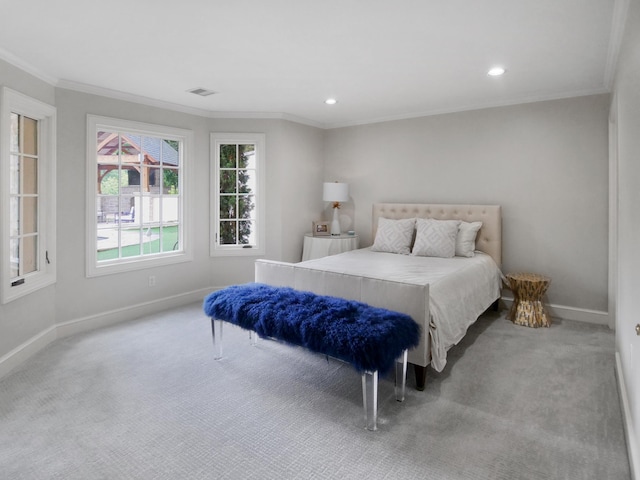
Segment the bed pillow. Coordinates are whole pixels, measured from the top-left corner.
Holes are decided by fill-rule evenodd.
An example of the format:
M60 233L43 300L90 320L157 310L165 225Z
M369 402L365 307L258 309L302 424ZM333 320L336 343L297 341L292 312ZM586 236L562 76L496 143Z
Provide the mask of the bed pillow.
M456 240L455 255L465 257L473 257L475 250L475 243L478 231L482 226L482 222L460 222L460 223Z
M407 255L410 253L410 249L415 223L415 218L394 220L381 217L378 220L378 225L374 243L371 248L371 251L403 254Z
M412 251L412 255L450 258L455 256L456 242L460 221L453 220L416 219L416 239Z

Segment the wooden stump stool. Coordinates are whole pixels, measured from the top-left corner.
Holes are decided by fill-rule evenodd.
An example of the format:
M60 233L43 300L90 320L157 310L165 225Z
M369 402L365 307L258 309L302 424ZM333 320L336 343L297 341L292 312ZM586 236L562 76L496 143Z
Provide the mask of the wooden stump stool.
M533 327L550 326L551 322L551 318L546 312L542 303L542 298L549 286L551 279L541 275L530 273L515 273L506 275L510 287L513 293L514 299L511 309L509 313L509 317L515 324Z

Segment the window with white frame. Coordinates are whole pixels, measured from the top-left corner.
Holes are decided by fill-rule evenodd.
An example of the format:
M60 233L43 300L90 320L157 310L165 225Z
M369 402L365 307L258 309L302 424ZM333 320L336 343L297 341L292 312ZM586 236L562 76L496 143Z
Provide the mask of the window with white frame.
M264 193L265 135L258 133L211 133L211 158L213 178L213 184L211 196L212 219L211 226L211 255L263 255L265 250Z
M189 193L187 178L188 154L191 150L192 132L170 127L88 115L87 166L87 275L92 276L138 269L190 260L191 256L188 249L187 217Z
M2 210L0 226L0 236L2 240L1 284L0 291L1 302L6 303L56 282L55 253L56 196L55 191L56 172L55 147L56 108L5 87L2 91L0 113L1 150L0 157L0 191Z

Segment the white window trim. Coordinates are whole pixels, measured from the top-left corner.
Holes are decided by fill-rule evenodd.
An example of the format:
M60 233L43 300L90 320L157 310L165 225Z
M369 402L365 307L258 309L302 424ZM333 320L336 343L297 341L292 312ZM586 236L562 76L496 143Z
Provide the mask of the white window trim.
M210 237L210 253L211 257L220 256L260 256L266 253L265 187L266 183L265 179L266 175L265 169L266 147L265 133L211 133L210 150L211 169L212 179L210 205L211 203ZM256 173L258 178L257 189L255 195L257 207L256 217L257 235L257 244L251 248L244 248L240 245L219 245L217 240L219 231L219 199L218 190L220 169L219 168L219 145L226 143L240 143L255 144L257 152Z
M193 131L165 126L87 114L87 166L86 189L86 277L92 277L139 270L148 268L192 261L193 257L193 234L192 229L193 195L191 191L193 185L191 180L193 160ZM97 149L97 132L99 128L114 129L142 135L156 136L161 135L169 139L181 140L183 144L183 155L181 161L181 181L182 201L180 205L182 224L182 240L183 250L175 253L169 252L151 257L130 257L113 263L99 264L97 260L97 226L96 183L98 166L96 161Z
M0 111L0 202L2 206L0 219L0 238L2 242L0 265L1 274L0 301L4 304L43 288L56 282L56 108L3 86ZM42 160L38 166L38 194L40 199L38 207L39 256L38 271L28 274L23 285L11 286L9 258L10 251L9 238L9 223L10 169L9 165L10 125L10 115L12 111L39 121L39 156Z

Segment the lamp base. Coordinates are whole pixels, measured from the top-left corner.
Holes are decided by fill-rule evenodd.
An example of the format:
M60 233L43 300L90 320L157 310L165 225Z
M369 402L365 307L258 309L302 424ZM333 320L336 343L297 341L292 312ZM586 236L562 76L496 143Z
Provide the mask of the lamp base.
M339 236L341 235L341 231L338 211L340 207L334 207L333 210L333 216L331 226L331 235L334 236Z

